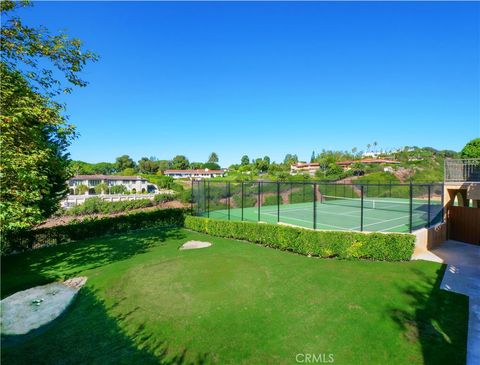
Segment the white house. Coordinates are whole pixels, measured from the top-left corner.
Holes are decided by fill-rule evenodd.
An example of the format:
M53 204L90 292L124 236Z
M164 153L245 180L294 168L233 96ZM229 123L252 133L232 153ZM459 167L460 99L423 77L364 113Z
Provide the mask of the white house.
M164 175L173 177L175 179L184 178L199 179L203 178L222 177L226 174L223 170L196 169L189 169L187 170L165 170Z
M95 193L94 189L98 184L102 183L106 184L109 188L122 185L125 186L126 190L132 193L155 193L158 189L156 185L148 182L148 180L139 176L125 176L103 175L77 175L68 180L69 187L72 194L75 194L75 188L81 185L88 186L88 191L84 194L91 194Z
M290 173L291 175L304 174L308 174L311 176L315 176L316 171L320 168L320 167L319 163L304 163L300 162L298 163L292 164L290 168Z

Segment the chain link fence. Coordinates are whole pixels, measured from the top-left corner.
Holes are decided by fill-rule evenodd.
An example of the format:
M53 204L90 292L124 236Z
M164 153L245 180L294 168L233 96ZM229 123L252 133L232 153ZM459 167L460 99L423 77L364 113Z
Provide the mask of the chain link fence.
M283 182L261 181L233 182L201 180L192 182L193 210L194 214L210 218L271 223L297 226L314 229L390 232L411 232L417 229L434 225L443 221L443 183L424 184L378 183L360 184L356 183L308 182L287 181Z

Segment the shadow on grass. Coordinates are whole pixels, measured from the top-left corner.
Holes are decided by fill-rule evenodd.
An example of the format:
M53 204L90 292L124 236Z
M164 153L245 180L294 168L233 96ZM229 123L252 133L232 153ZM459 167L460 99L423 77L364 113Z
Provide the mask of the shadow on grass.
M49 325L35 337L2 338L2 360L2 364L147 364L205 364L211 362L207 353L194 356L185 349L174 352L168 349L168 345L154 334L148 334L143 325L129 329L128 335L119 327L120 322L128 327L129 318L137 309L118 318L114 318L109 315L104 303L99 300L94 293L87 288L82 288L76 300L64 315ZM3 346L7 342L16 344L7 346Z
M400 288L410 299L409 306L412 310L400 309L392 309L390 313L391 318L399 325L407 339L413 343L419 342L422 348L423 362L427 365L450 364L466 364L466 351L468 316L468 298L462 295L441 290L440 285L446 268L444 264L437 272L437 276L433 278L416 269L413 271L420 277L419 284L414 285L410 284L406 287Z
M39 285L45 284L55 280L71 277L85 270L91 269L130 258L135 255L147 252L153 247L164 244L167 240L184 238L184 234L179 228L159 228L135 232L103 238L99 238L38 249L16 255L2 257L2 279L1 294L2 298L15 292Z

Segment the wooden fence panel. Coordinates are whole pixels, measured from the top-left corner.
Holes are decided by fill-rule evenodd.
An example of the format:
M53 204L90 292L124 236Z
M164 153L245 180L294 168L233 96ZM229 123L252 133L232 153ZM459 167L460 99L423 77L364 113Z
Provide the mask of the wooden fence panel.
M456 206L452 206L448 208L449 239L476 244L480 244L480 208L475 208Z

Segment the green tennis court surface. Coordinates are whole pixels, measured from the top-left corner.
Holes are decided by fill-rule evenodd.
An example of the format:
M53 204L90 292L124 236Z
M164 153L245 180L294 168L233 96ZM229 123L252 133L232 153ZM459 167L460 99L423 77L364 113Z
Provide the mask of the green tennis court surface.
M268 205L239 208L221 209L203 213L202 215L217 219L231 220L258 221L276 224L277 222L308 228L314 228L314 215L316 215L316 229L325 230L361 230L361 199L323 196L322 201L316 202L316 214L314 214L314 202L279 205ZM410 232L410 204L408 199L381 198L365 199L363 205L363 231L389 232ZM442 207L440 201L432 201L429 208L428 201L415 199L412 202L412 230L424 227L437 223L441 220Z

